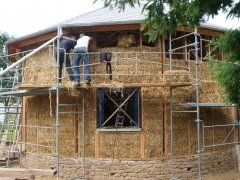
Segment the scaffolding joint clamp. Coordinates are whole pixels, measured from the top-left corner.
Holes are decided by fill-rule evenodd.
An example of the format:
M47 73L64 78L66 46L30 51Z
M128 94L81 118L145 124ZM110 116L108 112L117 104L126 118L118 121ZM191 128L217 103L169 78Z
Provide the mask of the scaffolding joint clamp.
M198 86L199 86L199 79L196 79L196 83L193 85Z
M198 154L200 154L204 151L202 150L196 150L197 155Z
M196 119L195 122L200 122L202 120L200 119Z

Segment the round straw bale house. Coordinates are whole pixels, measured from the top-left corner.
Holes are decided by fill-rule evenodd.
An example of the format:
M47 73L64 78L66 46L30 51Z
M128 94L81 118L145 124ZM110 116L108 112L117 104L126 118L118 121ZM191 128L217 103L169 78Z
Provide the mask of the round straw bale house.
M67 179L84 177L89 179L98 178L106 179L117 178L140 179L168 179L172 177L183 179L191 179L201 175L231 170L237 167L237 152L233 143L238 141L238 128L224 125L232 124L235 119L231 116L231 112L235 107L224 105L224 91L216 83L211 75L206 59L210 51L209 41L214 37L218 37L226 31L226 29L206 24L201 25L196 31L186 28L180 28L170 41L167 37L158 37L155 43L149 43L146 36L140 30L140 24L145 16L141 12L141 7L133 9L128 7L124 12L120 12L116 9L103 8L84 14L61 23L61 28L64 36L73 35L83 31L94 40L90 41L89 50L90 64L92 81L90 86L83 85L84 65L80 65L81 79L80 86L77 90L73 88L68 76L63 69L62 84L57 85L57 66L54 52L57 46L57 41L53 41L46 46L41 48L31 56L25 59L22 66L22 73L23 81L16 89L15 95L23 97L22 123L21 130L22 152L21 165L28 168L57 169L61 176ZM57 36L57 26L53 26L47 29L25 36L8 43L8 50L9 54L21 52L37 48L42 44ZM100 56L102 52L109 53L112 61L100 62ZM192 44L201 42L201 56ZM195 35L200 35L201 41L195 43ZM10 59L14 62L22 57L17 57ZM70 58L72 63L73 54L71 51ZM222 55L218 52L217 56L221 59Z

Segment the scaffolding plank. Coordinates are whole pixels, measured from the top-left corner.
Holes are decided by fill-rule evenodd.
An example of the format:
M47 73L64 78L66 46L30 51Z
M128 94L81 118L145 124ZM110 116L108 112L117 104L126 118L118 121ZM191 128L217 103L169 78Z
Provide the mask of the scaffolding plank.
M138 87L161 87L170 86L174 87L181 86L190 86L194 84L193 82L176 82L166 83L163 82L159 83L131 83L127 84L119 83L119 85L114 83L104 83L100 84L82 85L78 88L76 89L80 89L97 88L117 88ZM21 90L37 89L54 88L50 86L38 85L21 85L16 87L18 88L16 89ZM68 87L62 86L61 89L70 88Z
M195 84L192 82L173 82L171 83L133 83L125 84L119 83L119 85L113 84L115 83L101 84L83 85L76 89L76 91L93 88L107 88L111 89L118 88L127 88L146 87L179 87L192 86ZM43 86L29 85L20 85L22 86L17 86L17 88L15 91L11 91L5 92L0 93L0 96L10 96L8 95L17 96L28 96L42 94L47 94L50 92L56 92L56 87ZM69 87L63 87L65 86L61 87L60 88L61 92L67 92L69 91ZM72 90L74 89L73 87Z

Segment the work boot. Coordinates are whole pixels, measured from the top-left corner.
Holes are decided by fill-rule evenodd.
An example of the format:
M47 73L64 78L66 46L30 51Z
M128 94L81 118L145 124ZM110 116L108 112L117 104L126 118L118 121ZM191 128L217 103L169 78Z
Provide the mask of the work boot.
M85 80L85 84L87 85L91 85L91 80Z
M73 84L74 88L79 88L80 87L80 83L78 82L74 82L74 86Z

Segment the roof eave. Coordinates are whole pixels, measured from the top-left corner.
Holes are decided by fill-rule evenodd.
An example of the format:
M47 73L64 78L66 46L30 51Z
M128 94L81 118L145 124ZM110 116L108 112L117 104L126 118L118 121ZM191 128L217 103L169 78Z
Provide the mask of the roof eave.
M82 27L93 26L110 25L116 25L133 24L142 24L140 23L144 20L132 20L130 21L121 21L103 22L85 23L78 24L80 23L72 24L58 24L63 28L71 28ZM7 45L19 42L24 40L30 38L38 36L55 31L57 31L57 29L58 25L51 27L44 30L39 31L25 36L23 36L14 40L9 41L6 43ZM217 31L225 32L229 30L229 29L217 26L210 25L204 24L203 24L199 26L201 27L199 28L204 28Z
M88 23L84 23L78 24L80 23L74 24L58 24L63 28L73 28L80 27L93 26L110 25L115 25L132 24L139 24L143 21L139 20L134 20L132 21L126 21L106 22ZM19 38L6 42L7 45L10 44L16 43L23 40L34 37L42 35L47 33L52 32L57 30L58 26L53 26L55 27L48 28L44 30L39 31L25 36L23 36Z

